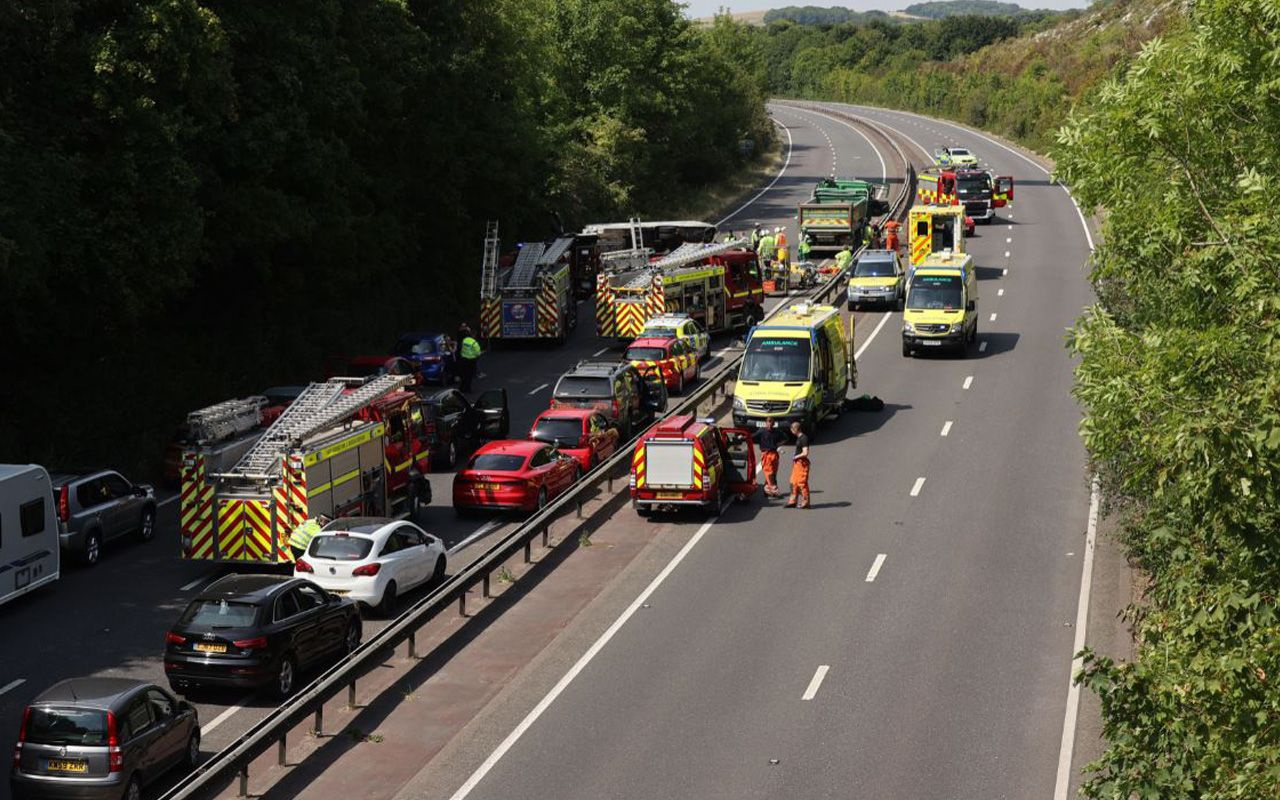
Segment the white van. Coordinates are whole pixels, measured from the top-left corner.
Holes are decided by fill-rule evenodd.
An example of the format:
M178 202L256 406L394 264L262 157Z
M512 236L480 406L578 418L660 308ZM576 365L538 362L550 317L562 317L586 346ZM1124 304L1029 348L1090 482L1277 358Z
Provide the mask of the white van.
M0 464L0 604L59 579L59 531L50 477L44 468L34 465L16 465Z

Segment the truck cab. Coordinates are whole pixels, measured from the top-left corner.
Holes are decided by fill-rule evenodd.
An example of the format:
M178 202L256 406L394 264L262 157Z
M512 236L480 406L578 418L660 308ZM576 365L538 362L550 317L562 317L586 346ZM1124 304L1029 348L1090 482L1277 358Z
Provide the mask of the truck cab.
M644 516L659 508L697 507L713 512L719 511L731 497L747 500L758 489L755 480L756 456L750 431L740 428L721 428L711 419L698 419L689 415L678 415L664 420L645 433L638 441L633 452L630 480L630 494L637 513Z
M733 404L734 424L741 427L759 427L766 418L773 418L781 427L797 420L810 434L821 419L840 412L849 388L856 387L856 367L852 352L852 320L847 338L837 307L799 303L751 330L735 389Z
M967 356L969 345L976 341L978 325L977 301L978 297L977 279L972 257L967 254L945 253L933 255L913 270L908 284L902 330L902 349L904 358L912 356L916 350L949 350Z

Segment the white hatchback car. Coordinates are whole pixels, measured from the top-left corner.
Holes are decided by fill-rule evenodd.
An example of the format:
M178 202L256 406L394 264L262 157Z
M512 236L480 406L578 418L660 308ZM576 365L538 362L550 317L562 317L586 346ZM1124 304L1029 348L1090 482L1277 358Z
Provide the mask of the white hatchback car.
M293 575L307 578L326 590L378 609L385 616L393 616L398 596L420 585L437 582L444 577L447 564L447 553L442 541L408 521L374 517L345 517L330 522L312 539L304 556L296 561Z

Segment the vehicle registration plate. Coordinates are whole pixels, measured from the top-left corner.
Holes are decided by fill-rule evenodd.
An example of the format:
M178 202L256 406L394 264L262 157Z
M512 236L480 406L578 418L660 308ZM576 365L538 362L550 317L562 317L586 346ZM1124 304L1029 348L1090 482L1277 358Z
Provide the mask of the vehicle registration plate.
M662 500L681 500L684 496L684 492L671 492L673 491L663 492L661 491L657 493L657 499Z
M77 759L50 759L48 762L48 769L54 771L80 773L84 773L88 771L87 760Z
M477 483L473 485L475 490L480 491L497 491L500 485L496 483Z
M198 652L212 653L219 654L227 652L227 644L196 643L193 648Z
M931 339L922 339L919 343L924 346L939 346L943 343L939 340Z

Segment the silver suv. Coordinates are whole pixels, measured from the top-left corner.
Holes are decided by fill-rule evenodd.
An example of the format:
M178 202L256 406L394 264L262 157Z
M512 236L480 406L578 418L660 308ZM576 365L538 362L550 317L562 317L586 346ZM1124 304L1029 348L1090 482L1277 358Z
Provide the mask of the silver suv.
M156 502L154 488L144 484L135 485L114 471L105 470L82 474L56 474L52 476L53 491L56 498L62 551L78 556L83 565L92 566L98 562L104 542L134 534L144 541L150 540L155 534Z
M140 800L142 787L178 765L193 770L200 757L200 729L196 710L189 704L148 682L122 678L84 678L62 681L42 693L25 710L10 777L10 787L15 800L39 800L61 798Z

